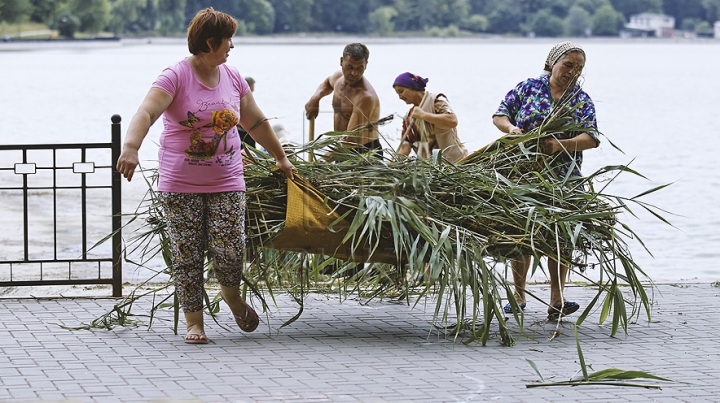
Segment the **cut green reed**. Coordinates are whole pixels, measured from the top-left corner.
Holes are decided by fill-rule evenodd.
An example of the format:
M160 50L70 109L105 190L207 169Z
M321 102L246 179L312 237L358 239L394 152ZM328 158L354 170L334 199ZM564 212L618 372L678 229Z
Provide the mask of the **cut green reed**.
M270 309L278 292L289 294L299 306L298 314L280 327L290 324L302 315L304 297L309 293L338 294L342 299L354 293L365 298L402 300L414 307L420 303L431 304L434 328L445 336L468 343L485 343L496 334L504 345L513 345L518 334L524 333L524 314L512 314L519 329L512 332L505 319L504 300L517 308L511 284L506 278L507 263L518 256L534 256L532 271L544 270L541 258L551 256L568 265L598 292L577 318L579 326L598 305L601 310L600 323L610 320L611 337L622 328L627 334L628 318L644 311L650 320L650 301L644 284L653 284L632 258L629 241L636 240L649 253L636 233L617 218L623 213L632 213L631 205L647 210L666 223L661 210L641 200L645 195L661 190L663 186L644 191L633 197L611 195L593 188L597 178L613 181L619 174L643 176L625 165L607 166L585 177L558 176L554 169L554 159L542 153L543 140L557 132L582 130L564 114L552 114L542 126L528 133L507 135L453 165L442 158L442 152L428 160L398 155L388 148L382 161L371 153L359 154L338 139L354 132L329 132L304 145L285 148L299 175L324 195L350 224L343 241L354 248L380 247L380 238L390 237L397 263L367 263L355 274L356 263L321 255L271 249L272 239L284 229L288 189L272 158L250 146L245 169L247 209L247 264L244 273L244 291L259 299L264 310ZM163 214L154 191L157 171L145 171L149 191L128 221L144 220L142 225L126 237L126 252L141 252L141 261L125 260L141 267L160 254L168 268L157 273L173 275ZM88 327L109 327L126 323L133 302L149 294L133 292L113 309ZM175 298L165 297L153 304L149 316L166 307L174 308L174 328L176 332L179 308ZM219 312L218 298L205 297L210 314ZM585 275L588 270L598 270L600 281L592 281ZM165 293L173 295L172 284L166 285ZM530 297L544 303L543 299L529 293ZM559 255L558 250L573 251Z

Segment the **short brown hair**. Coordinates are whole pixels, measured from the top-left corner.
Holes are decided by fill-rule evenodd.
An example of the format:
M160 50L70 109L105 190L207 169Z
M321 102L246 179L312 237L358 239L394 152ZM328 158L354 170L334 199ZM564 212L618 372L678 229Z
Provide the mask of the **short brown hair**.
M364 44L360 43L352 43L347 45L344 49L343 54L343 58L349 57L357 61L363 61L361 60L368 61L369 59L369 50Z
M209 38L212 47L217 47L226 38L232 38L235 34L238 26L237 22L232 16L209 7L198 12L189 25L187 33L188 37L188 48L191 54L196 55L200 53L206 53L211 50L207 43Z

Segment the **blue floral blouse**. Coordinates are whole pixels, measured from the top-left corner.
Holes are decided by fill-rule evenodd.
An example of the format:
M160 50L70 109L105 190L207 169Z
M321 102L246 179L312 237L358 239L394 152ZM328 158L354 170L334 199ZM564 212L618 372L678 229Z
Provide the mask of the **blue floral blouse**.
M493 116L507 116L512 124L527 132L539 126L552 110L553 104L549 83L549 75L543 75L537 78L531 78L520 83L508 93ZM586 131L599 144L596 116L594 104L588 94L577 85L570 93L572 97L562 102L567 102L567 108L573 109L573 117L575 122L581 125ZM582 152L578 151L572 156L567 153L559 153L557 158L560 163L558 174L562 176L572 167L573 158L576 164L572 174L580 177L580 167L582 163ZM582 132L569 132L557 133L555 138L562 139L573 138Z

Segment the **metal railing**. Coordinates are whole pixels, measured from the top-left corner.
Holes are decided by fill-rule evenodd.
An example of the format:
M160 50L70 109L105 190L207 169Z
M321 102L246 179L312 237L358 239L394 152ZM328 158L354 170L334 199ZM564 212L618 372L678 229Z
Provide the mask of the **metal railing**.
M122 297L121 174L114 169L120 154L120 115L112 115L111 143L0 145L0 204L4 213L4 228L0 229L0 287L44 286L55 285L89 285L112 284L112 296ZM98 243L109 236L111 242Z

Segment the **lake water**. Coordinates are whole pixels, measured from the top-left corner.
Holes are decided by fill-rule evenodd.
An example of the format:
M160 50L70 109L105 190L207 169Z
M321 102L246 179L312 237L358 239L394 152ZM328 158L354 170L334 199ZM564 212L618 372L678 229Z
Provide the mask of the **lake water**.
M635 259L654 281L720 281L720 268L716 263L720 255L720 176L714 162L720 141L715 121L720 103L720 87L716 78L720 63L720 40L581 40L588 56L584 73L584 88L596 102L599 128L606 137L599 148L586 152L583 171L588 174L605 165L628 164L648 179L623 175L609 185L608 193L631 197L655 186L672 183L668 188L642 199L663 209L671 227L635 206L638 218L627 216L622 218L642 239L654 256L647 254L639 243L630 242ZM121 114L125 127L161 69L187 55L185 41L181 40L94 48L64 48L0 52L0 142L7 144L110 141L110 116ZM408 106L398 99L391 86L395 77L406 70L430 79L427 90L446 94L459 119L459 135L470 151L479 148L502 135L491 123L491 116L505 93L520 81L539 74L553 40L469 40L384 41L367 39L371 55L366 75L381 98L381 116L405 114ZM289 130L290 139L301 144L308 135L307 121L303 117L303 105L324 78L337 69L345 40L247 43L240 38L227 63L237 66L242 74L256 79L255 98L266 115ZM123 207L128 212L138 204L145 186L140 180L124 185ZM152 129L141 150L141 158L148 167L156 157L160 121ZM322 113L316 124L316 134L332 129L329 96L321 104ZM390 146L395 146L399 137L400 118L380 130ZM615 151L608 139L625 152Z

